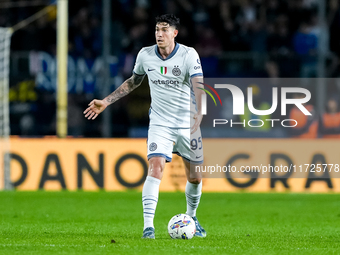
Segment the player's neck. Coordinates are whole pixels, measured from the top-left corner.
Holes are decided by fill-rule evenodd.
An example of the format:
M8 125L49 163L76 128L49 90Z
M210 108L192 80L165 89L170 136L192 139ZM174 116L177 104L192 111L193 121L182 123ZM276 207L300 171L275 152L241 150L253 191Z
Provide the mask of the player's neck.
M162 48L158 47L158 49L160 56L164 59L165 59L172 53L175 48L176 43L174 41L173 43L168 46L169 47Z

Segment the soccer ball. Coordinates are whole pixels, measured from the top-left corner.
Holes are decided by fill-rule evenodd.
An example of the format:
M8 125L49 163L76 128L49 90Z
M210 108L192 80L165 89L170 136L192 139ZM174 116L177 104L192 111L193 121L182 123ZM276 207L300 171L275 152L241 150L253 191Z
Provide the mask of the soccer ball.
M189 215L183 214L180 214L173 216L170 220L168 224L168 232L171 238L176 239L190 239L195 235L196 229L195 223L193 219Z

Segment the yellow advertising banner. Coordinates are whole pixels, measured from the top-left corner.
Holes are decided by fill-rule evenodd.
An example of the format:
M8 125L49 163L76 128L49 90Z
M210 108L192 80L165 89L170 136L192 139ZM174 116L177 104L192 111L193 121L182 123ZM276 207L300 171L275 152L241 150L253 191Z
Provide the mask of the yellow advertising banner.
M231 192L239 191L262 192L274 191L309 192L340 192L340 174L338 170L340 162L340 143L329 140L307 140L287 139L283 140L267 139L204 139L204 164L200 170L204 173L203 186L204 191ZM11 179L15 189L20 190L93 190L104 189L110 191L120 191L130 189L136 189L141 190L146 177L148 165L146 153L147 149L146 139L80 139L70 138L66 139L48 138L39 139L11 138L11 155ZM183 160L178 156L174 155L171 163L166 164L164 176L160 186L160 191L171 191L184 190L186 182ZM263 173L256 173L236 175L231 171L221 171L229 167L237 169L249 169L253 167L261 167ZM276 169L275 167L283 169L289 167L295 170L295 174L287 173L283 176L275 172L266 172L269 168Z

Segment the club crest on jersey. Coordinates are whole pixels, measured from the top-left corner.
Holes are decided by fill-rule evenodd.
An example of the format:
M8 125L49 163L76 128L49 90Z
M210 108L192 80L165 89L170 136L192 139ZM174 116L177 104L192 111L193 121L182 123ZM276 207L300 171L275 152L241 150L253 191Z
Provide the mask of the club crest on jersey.
M161 74L165 75L167 72L167 67L165 67L161 66L160 69Z
M174 76L178 76L181 75L181 69L180 71L179 66L174 66L173 71L172 69L172 73Z

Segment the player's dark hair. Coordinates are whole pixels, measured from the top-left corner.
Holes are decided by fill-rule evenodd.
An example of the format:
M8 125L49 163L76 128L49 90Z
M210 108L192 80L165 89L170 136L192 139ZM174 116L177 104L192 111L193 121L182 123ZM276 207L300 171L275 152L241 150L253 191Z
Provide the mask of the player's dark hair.
M163 14L165 15L157 16L156 19L156 23L168 23L170 27L171 26L175 27L175 29L178 29L180 24L180 19L175 16L176 15L170 14Z

